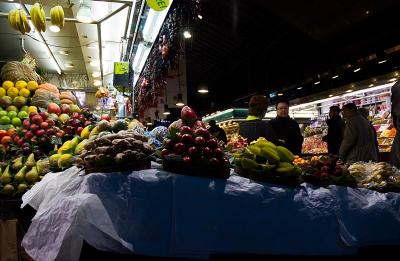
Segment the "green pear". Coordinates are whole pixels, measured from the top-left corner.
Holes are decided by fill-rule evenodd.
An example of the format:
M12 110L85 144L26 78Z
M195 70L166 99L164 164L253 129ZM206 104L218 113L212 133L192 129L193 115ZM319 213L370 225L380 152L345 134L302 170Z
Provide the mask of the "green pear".
M13 163L11 167L11 169L15 171L19 171L23 166L23 157L21 156L19 157L13 161Z
M9 171L10 166L8 165L4 171L0 178L0 182L4 185L11 183L11 178L10 169Z
M5 185L3 188L3 192L8 195L12 195L15 189L13 185L9 184Z
M14 181L17 183L22 183L24 180L25 175L28 169L27 166L23 166L14 177Z
M34 156L34 155L32 152L28 157L27 161L25 162L25 166L29 167L27 168L29 169L34 168L32 167L36 166L36 162Z
M22 183L18 185L17 190L19 192L24 192L28 190L28 185L24 183Z
M31 184L39 180L39 175L38 175L36 167L34 166L29 172L25 174L25 180L29 183Z

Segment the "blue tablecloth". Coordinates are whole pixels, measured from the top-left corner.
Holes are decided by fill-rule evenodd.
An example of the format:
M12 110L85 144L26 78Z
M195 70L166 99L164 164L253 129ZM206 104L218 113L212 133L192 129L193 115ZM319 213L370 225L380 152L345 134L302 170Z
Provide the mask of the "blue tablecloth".
M315 187L305 183L295 188L255 182L248 179L233 175L227 180L223 180L182 176L156 169L137 171L130 173L96 173L81 177L78 169L73 168L63 173L53 174L58 177L50 179L25 197L25 202L37 207L38 211L23 242L23 246L32 257L38 260L76 260L79 256L82 239L100 250L123 252L133 252L144 255L206 258L212 253L225 254L244 253L267 254L321 255L349 254L355 253L360 246L385 244L400 244L400 193L380 193L368 190L333 186L326 188ZM32 199L45 191L47 196L41 196L40 203ZM65 182L59 182L64 178Z

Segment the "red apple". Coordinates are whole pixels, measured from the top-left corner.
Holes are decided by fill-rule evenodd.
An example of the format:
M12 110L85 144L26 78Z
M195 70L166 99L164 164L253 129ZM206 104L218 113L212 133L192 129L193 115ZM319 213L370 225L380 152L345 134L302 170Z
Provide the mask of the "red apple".
M192 128L194 129L194 130L198 128L205 128L205 125L202 121L198 120L193 124Z
M209 139L210 135L209 131L207 129L203 128L199 128L195 130L194 133L195 136L200 136L204 137L207 141Z
M211 139L207 141L207 146L211 148L212 149L216 149L218 146L218 141L215 139Z
M110 121L110 119L109 115L102 115L101 118L101 120L105 120Z
M191 134L183 134L180 140L182 143L187 144L192 144L193 142L193 138Z
M55 134L55 133L54 129L51 128L46 130L46 134L50 136Z
M70 112L70 106L67 104L62 104L61 107L61 112L67 114L71 113Z
M33 133L37 133L36 132L39 128L40 127L36 124L31 124L30 129Z
M212 149L208 148L210 147L206 147L204 148L203 149L203 154L206 158L210 158L212 155Z
M211 164L216 164L217 165L221 162L216 158L211 158L210 161Z
M182 155L185 150L185 145L182 143L178 143L174 145L174 152L180 155Z
M17 143L18 146L20 147L26 142L22 139L20 139Z
M183 158L183 162L186 164L191 164L192 162L192 161L191 157L187 156L186 156L184 157Z
M172 150L174 148L174 144L172 140L170 139L165 139L163 142L164 147L169 150Z
M47 107L47 111L50 113L54 113L58 115L61 113L61 110L59 106L55 103L49 103Z
M25 120L24 118L23 125L25 128L29 128L30 126L30 122L29 118L26 118Z
M39 114L42 118L44 121L48 118L48 112L40 112Z
M47 122L49 127L53 127L55 124L54 120L50 119L46 119L46 123Z
M192 130L191 129L189 126L182 126L180 129L180 133L187 134L192 134Z
M44 135L45 134L45 130L41 129L37 130L35 134L36 134L36 136L40 137Z
M37 143L37 139L38 138L34 137L31 139L31 143Z
M17 145L17 143L20 139L20 138L17 134L13 139L14 143L16 143Z
M47 129L49 126L50 125L46 122L42 122L40 126L41 126L42 129Z
M39 115L39 113L35 112L31 112L29 115L29 117L30 119L36 115Z
M76 134L80 136L81 133L83 129L83 127L78 127L76 131Z
M73 112L71 116L71 118L76 119L80 118L79 117L79 113L77 112Z
M220 148L216 148L213 153L214 154L216 158L220 159L223 158L224 154L223 150Z
M205 146L206 142L206 140L201 136L197 136L199 137L196 137L194 141L196 145L196 146L201 147Z
M169 150L164 148L161 152L162 157L163 156L166 156L170 154L170 151Z
M193 109L192 109L188 106L184 106L181 111L181 119L186 120L184 121L196 120L197 118L197 116Z
M198 148L194 146L190 147L188 150L188 154L193 157L197 155L198 151Z
M33 135L32 131L27 131L25 134L25 139L30 140L32 139L34 135Z
M61 130L58 132L57 133L57 137L62 138L60 137L64 136L65 132Z
M31 122L38 125L42 125L41 124L43 121L42 117L39 115L35 115L31 118Z
M53 128L55 132L59 132L60 130L60 128L56 126Z

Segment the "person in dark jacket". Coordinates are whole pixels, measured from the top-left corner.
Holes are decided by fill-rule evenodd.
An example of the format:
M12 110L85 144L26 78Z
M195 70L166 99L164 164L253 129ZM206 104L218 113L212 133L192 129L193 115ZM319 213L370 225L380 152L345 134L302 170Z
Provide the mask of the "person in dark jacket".
M225 132L222 128L217 125L215 120L210 120L209 123L210 126L209 129L208 129L212 136L213 136L219 140L225 142L223 143L227 143L227 137Z
M278 140L278 145L284 146L288 149L293 153L297 155L301 154L303 139L304 139L301 134L299 126L297 122L289 117L289 102L284 100L276 102L277 117L271 120L270 122Z
M369 119L368 120L369 115L369 111L365 108L359 108L358 110L361 115L362 116L366 119L367 119L370 124L370 128L373 130L374 134L374 142L376 149L377 153L378 151L378 157L379 155L379 147L377 137L377 133L374 127Z
M371 123L362 116L354 103L349 103L342 106L343 115L346 120L346 125L343 140L339 151L339 155L341 159L345 162L350 164L355 162L362 161L378 161L378 152L374 141L375 137L374 132L371 127Z
M267 111L268 105L268 100L262 95L255 95L250 99L249 103L249 107L248 116L244 122L240 123L239 129L239 133L242 137L246 138L248 143L258 139L259 137L263 137L272 142L276 144L277 142L275 134L270 124L262 120L265 115Z
M390 160L392 164L398 168L400 168L400 114L400 81L398 81L392 86L391 91L391 112L393 125L397 132L392 145L390 155Z
M322 138L323 141L327 142L328 146L328 153L335 155L339 155L339 151L341 143L343 139L344 130L345 128L345 124L343 120L340 115L341 109L337 106L331 106L329 112L329 118L326 122L328 126L328 131L327 135Z

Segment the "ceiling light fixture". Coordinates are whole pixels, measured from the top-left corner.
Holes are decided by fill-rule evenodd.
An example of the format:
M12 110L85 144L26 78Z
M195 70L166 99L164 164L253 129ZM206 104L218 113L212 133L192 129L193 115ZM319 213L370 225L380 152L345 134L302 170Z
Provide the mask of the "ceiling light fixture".
M181 107L185 105L183 101L182 94L183 93L178 93L177 97L176 106L177 106Z
M66 63L65 66L67 68L72 68L75 66L71 63Z
M397 78L392 78L387 81L389 82L393 82L397 81Z
M90 64L91 66L95 67L100 65L99 61L91 61Z
M190 39L192 36L192 34L187 30L186 29L183 33L184 38L186 39Z
M300 86L296 88L298 89L296 90L300 90L304 87Z
M201 21L203 19L202 15L199 14L198 17Z
M93 86L99 86L103 83L102 82L101 80L95 80L93 84L95 85Z
M353 71L353 72L357 72L361 70L361 68L358 68Z
M281 96L283 96L283 94L284 93L280 92L276 95Z
M382 64L387 62L386 58L385 60L382 60L378 62L378 64Z
M66 55L66 56L70 54L70 52L66 50L61 50L58 52L62 55Z
M94 49L98 46L94 45L87 45L87 48L90 49Z
M101 76L101 73L99 72L93 72L92 75L92 77L96 78Z
M335 79L339 77L339 75L336 75L331 78L334 79Z
M347 90L346 93L349 93L354 91L351 89Z
M198 93L200 93L204 94L209 92L208 89L209 88L205 85L201 85L200 87L199 85Z
M90 1L86 0L81 0L78 12L77 11L76 19L80 22L85 23L89 23L93 22L92 14L90 6Z
M60 32L60 28L56 25L53 25L49 26L50 31L54 32L55 33Z
M368 87L373 87L375 85L373 84L369 84Z
M320 81L318 81L313 84L316 85L320 84Z
M332 93L331 95L330 93L329 97L333 97Z
M164 110L163 115L170 115L170 111L167 104L164 104Z

